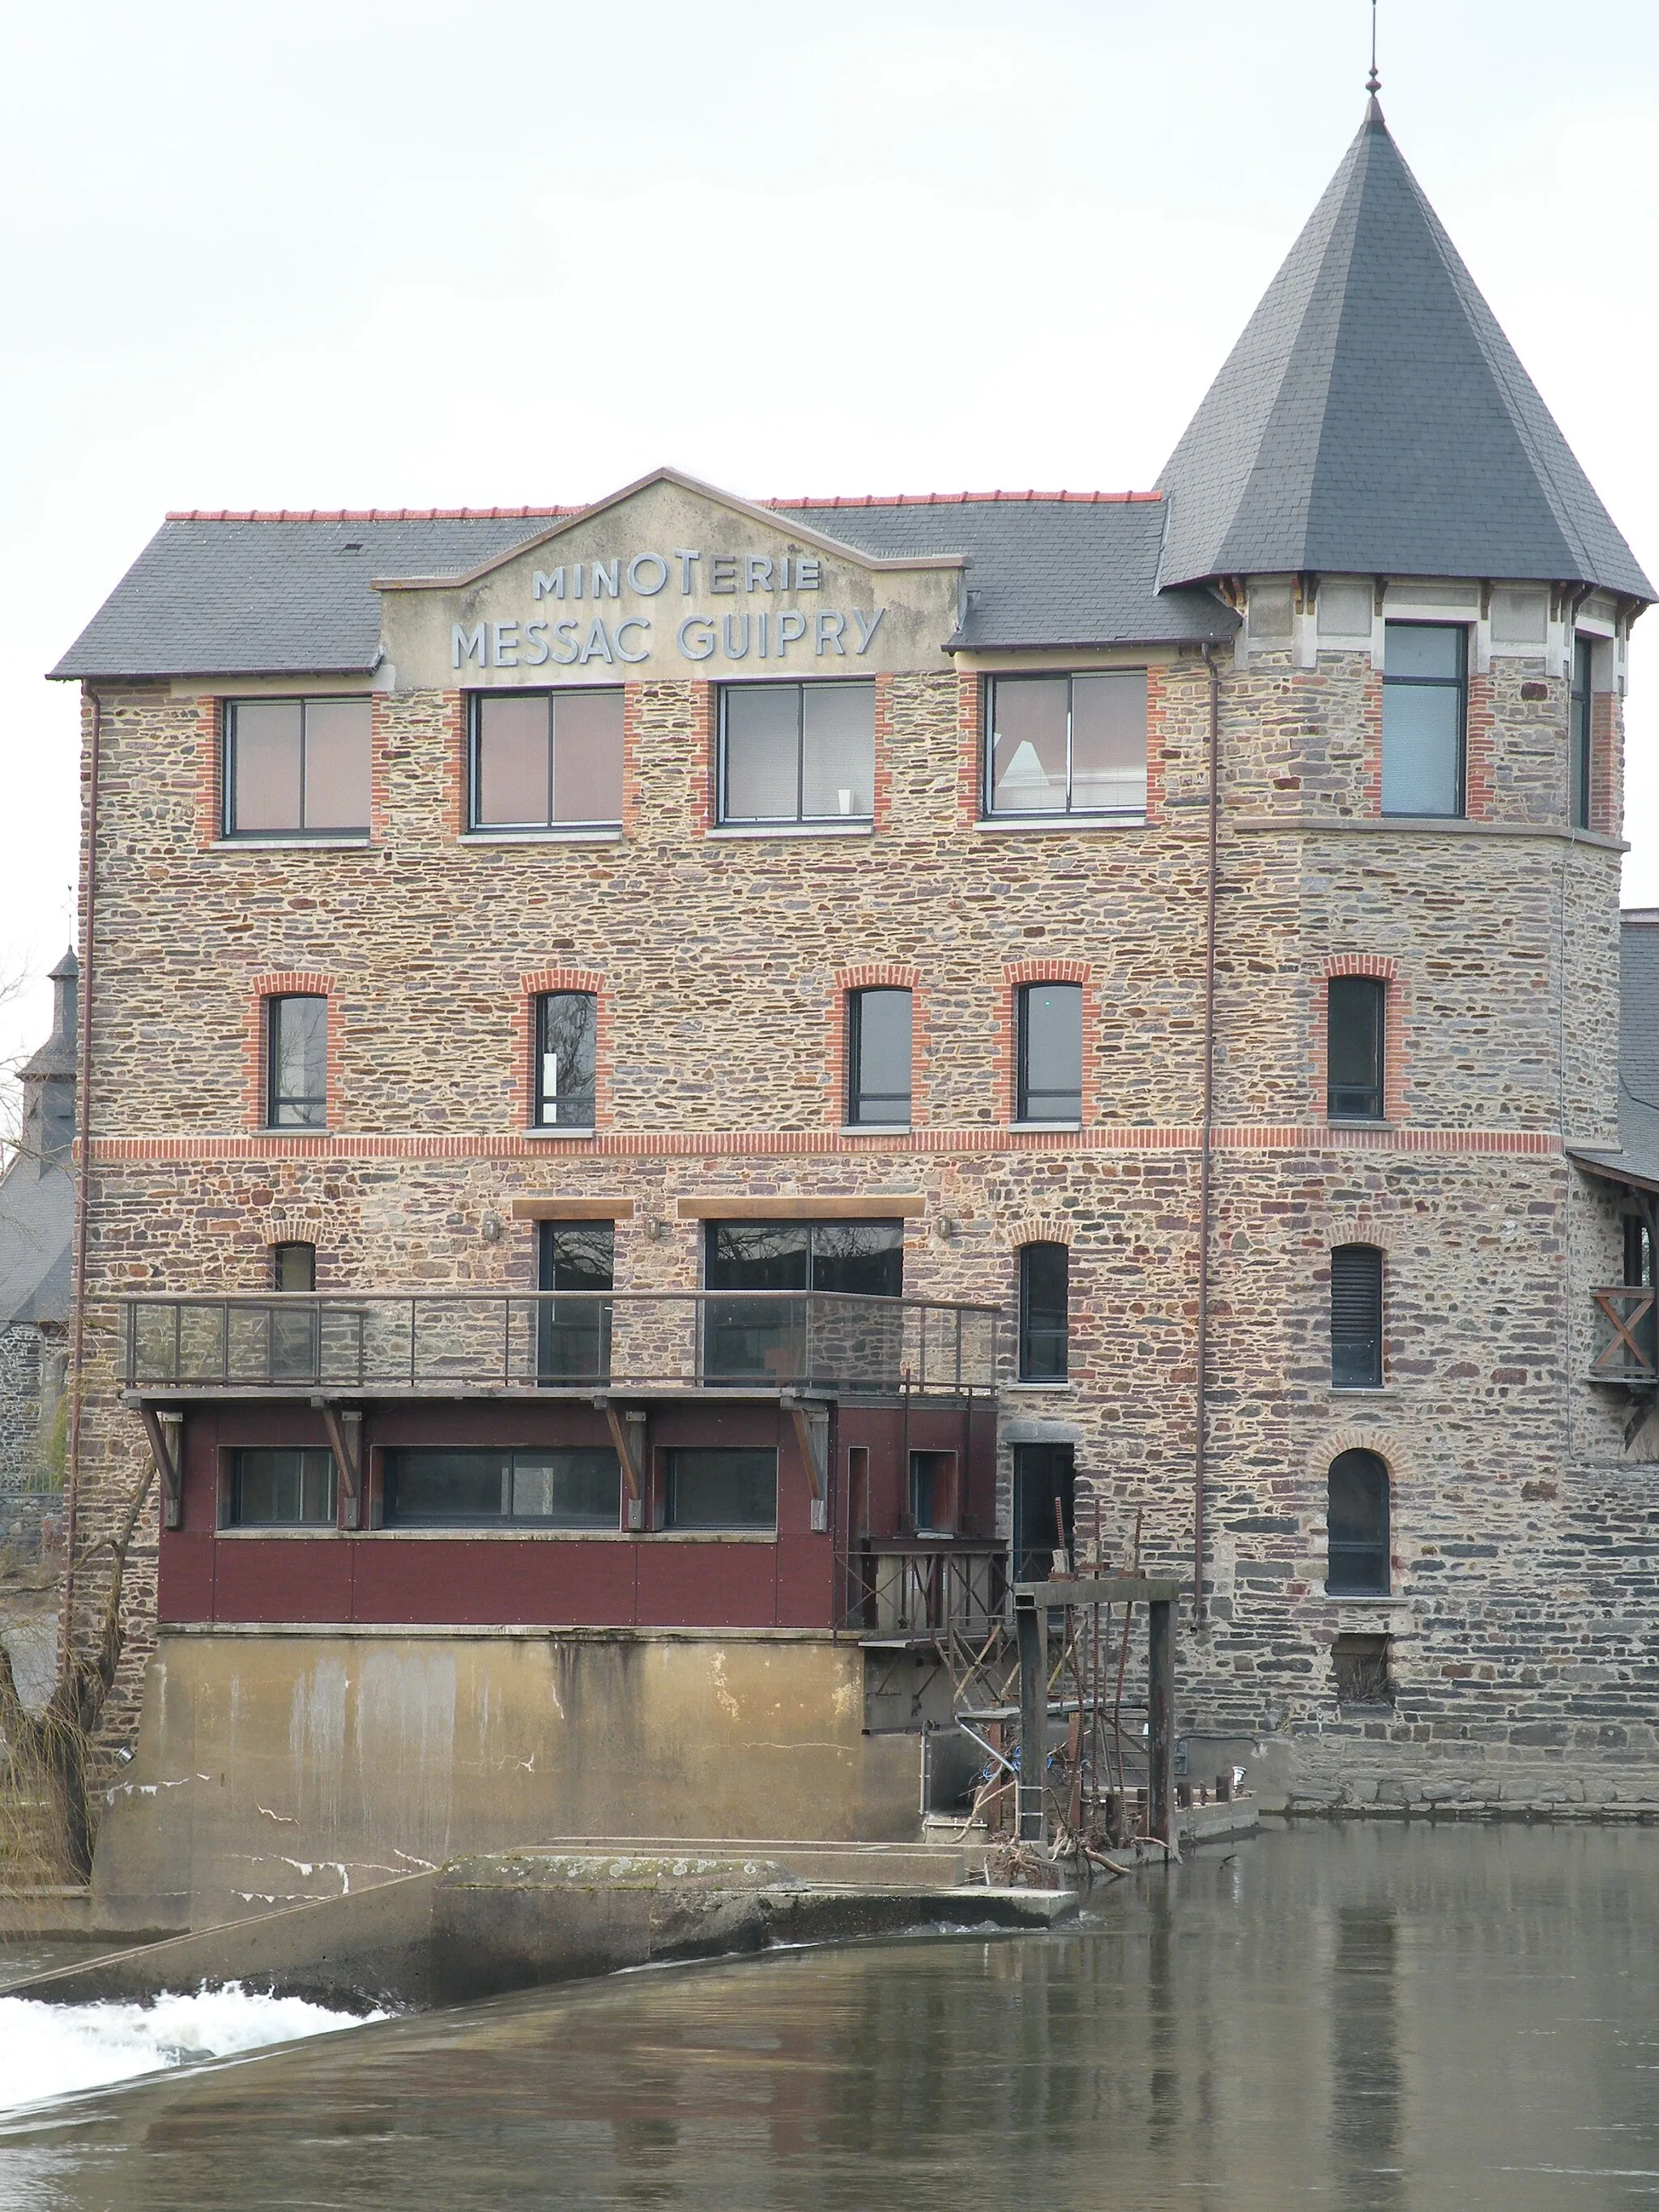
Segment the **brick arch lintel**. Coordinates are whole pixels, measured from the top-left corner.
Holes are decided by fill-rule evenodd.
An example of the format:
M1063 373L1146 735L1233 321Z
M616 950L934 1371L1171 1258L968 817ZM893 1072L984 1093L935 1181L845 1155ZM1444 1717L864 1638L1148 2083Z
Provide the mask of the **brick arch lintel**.
M1019 1218L1003 1225L1002 1234L1009 1249L1016 1251L1028 1243L1057 1243L1070 1247L1074 1240L1075 1225L1065 1217L1043 1214L1030 1214Z
M1331 1464L1342 1453L1353 1449L1369 1451L1382 1460L1389 1473L1391 1493L1413 1479L1414 1473L1410 1451L1392 1429L1349 1422L1326 1430L1309 1455L1309 1474L1322 1491ZM1323 1519L1322 1508L1318 1517Z
M520 989L526 997L563 991L601 994L605 987L605 978L599 971L573 968L548 968L521 975Z
M1398 963L1392 957L1365 953L1340 953L1328 956L1321 965L1320 975L1327 980L1340 976L1365 976L1392 982L1398 981Z
M836 968L833 972L833 988L838 992L850 992L871 988L917 989L921 973L913 963L874 962Z
M267 972L253 978L252 990L256 997L261 999L276 996L305 995L331 996L336 987L332 975L321 971L288 970Z

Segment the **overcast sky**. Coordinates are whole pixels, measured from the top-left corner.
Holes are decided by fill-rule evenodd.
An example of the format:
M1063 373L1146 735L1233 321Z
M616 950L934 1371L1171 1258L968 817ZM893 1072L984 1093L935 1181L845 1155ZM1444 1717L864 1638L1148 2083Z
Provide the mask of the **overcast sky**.
M1370 0L836 1L816 7L559 0L298 0L25 7L12 0L0 94L0 696L9 769L0 819L0 969L44 974L73 933L78 729L73 690L42 679L170 507L567 503L604 493L665 460L745 495L1149 485L1360 123ZM1659 574L1653 363L1659 356L1652 149L1659 137L1659 7L1612 0L1574 22L1543 0L1382 0L1383 103L1399 143L1640 560ZM1659 903L1659 611L1638 626L1633 652L1626 903ZM0 1014L0 1054L42 1033L50 998L40 982Z

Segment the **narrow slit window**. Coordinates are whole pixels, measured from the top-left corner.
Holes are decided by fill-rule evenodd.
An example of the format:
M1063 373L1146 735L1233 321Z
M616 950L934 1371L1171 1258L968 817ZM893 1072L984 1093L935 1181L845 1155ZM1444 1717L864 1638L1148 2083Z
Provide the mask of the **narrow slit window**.
M1382 1254L1378 1249L1360 1243L1334 1249L1331 1256L1331 1379L1334 1388L1380 1389L1382 1382Z
M590 1129L595 1126L597 1099L597 997L592 993L553 993L537 997L535 1021L534 1118L537 1127Z
M1073 1123L1082 1121L1082 988L1072 983L1045 983L1025 986L1018 990L1017 1007L1017 1119L1023 1122Z
M1588 828L1590 823L1593 693L1592 685L1592 641L1579 635L1575 638L1571 699L1571 820L1573 827Z
M1382 1121L1384 1116L1384 1072L1386 986L1380 979L1361 976L1335 976L1328 980L1327 1030L1328 1117L1332 1120Z
M1463 625L1393 623L1386 624L1383 689L1382 805L1383 815L1457 817L1465 812L1465 747L1468 701L1468 630Z
M850 1123L904 1126L911 1121L912 1044L912 994L905 988L872 988L850 994L848 1001L848 1118Z
M276 996L267 1000L267 1125L272 1128L321 1129L327 1124L327 998L322 995Z
M1020 1248L1019 1372L1021 1381L1056 1382L1066 1380L1068 1367L1068 1327L1069 1253L1065 1244L1041 1241Z
M368 836L370 823L372 702L365 697L343 700L276 699L228 701L224 711L224 834L228 837L256 839L280 836Z

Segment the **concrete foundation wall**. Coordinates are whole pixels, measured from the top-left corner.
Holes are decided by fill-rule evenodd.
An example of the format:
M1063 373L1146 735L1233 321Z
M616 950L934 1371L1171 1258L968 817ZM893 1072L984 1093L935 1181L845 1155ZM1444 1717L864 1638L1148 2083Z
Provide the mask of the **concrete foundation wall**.
M466 1854L580 1837L908 1839L918 1832L920 1735L864 1734L864 1654L830 1640L653 1636L401 1634L164 1634L148 1672L137 1753L108 1792L94 1879L101 1920L114 1926L198 1926L380 1883Z

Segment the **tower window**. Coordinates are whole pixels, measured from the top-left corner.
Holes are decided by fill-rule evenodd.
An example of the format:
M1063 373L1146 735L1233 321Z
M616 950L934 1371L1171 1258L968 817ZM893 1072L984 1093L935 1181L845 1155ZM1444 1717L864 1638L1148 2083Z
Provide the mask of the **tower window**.
M1332 1462L1328 1475L1328 1593L1331 1595L1388 1595L1390 1589L1389 1478L1383 1462L1370 1451L1357 1449L1343 1452Z
M912 1115L912 994L907 988L872 988L850 994L848 1001L848 1122L907 1126Z
M1362 976L1334 976L1327 981L1327 1028L1328 1117L1332 1120L1381 1121L1384 1116L1385 984L1378 979Z
M1592 748L1592 641L1580 635L1575 637L1570 708L1571 816L1573 827L1589 828L1590 817Z
M1383 694L1382 802L1383 815L1460 817L1465 811L1465 741L1468 696L1468 630L1462 624L1386 623Z
M1382 1253L1376 1248L1359 1243L1334 1249L1331 1256L1331 1378L1334 1388L1379 1388L1382 1381Z

